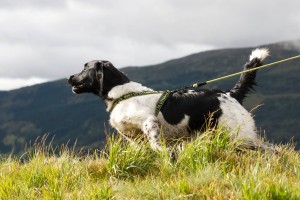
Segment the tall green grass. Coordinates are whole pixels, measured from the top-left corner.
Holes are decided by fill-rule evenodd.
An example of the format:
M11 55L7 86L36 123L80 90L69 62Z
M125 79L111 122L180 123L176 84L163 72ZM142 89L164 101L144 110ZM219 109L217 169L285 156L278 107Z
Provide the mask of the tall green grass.
M87 154L83 154L72 148L65 147L53 148L51 142L47 144L45 137L28 149L26 153L20 157L0 157L0 199L247 199L300 199L300 157L299 152L294 151L292 145L276 145L277 153L265 153L258 150L238 149L238 141L230 141L228 133L222 129L208 131L191 142L185 142L176 153L176 160L173 162L165 145L162 152L154 152L147 143L140 140L131 143L125 142L120 138L113 135L108 138L105 150L91 152Z

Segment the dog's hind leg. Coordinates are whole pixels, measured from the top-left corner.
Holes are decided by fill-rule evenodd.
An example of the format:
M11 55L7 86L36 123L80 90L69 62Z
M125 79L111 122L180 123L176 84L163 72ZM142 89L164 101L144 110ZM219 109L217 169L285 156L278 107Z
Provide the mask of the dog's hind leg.
M252 142L250 145L253 149L257 149L261 151L269 154L274 153L276 153L276 149L275 149L274 145L271 144L267 142L260 140L262 139L257 138L257 140L253 141Z
M156 117L152 116L152 117L147 118L143 124L143 131L146 135L150 143L150 145L152 149L161 151L162 149L161 145L159 141L159 126L158 121Z

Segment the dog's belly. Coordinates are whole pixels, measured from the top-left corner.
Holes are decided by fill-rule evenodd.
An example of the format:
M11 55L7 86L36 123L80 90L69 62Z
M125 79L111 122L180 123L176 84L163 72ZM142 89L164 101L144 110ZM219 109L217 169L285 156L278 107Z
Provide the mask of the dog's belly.
M190 131L188 131L188 126L190 118L188 115L184 115L184 116L181 121L177 124L171 124L166 121L163 116L162 113L159 113L157 117L159 121L159 124L162 130L163 138L169 139L184 138L190 137Z
M123 125L120 131L126 136L131 138L135 138L142 134L142 130L137 127L136 125L125 122L121 122L123 123Z
M125 120L116 121L112 119L111 118L110 122L112 126L113 127L117 129L118 131L127 136L132 138L136 137L143 132L142 131L136 124L134 124L129 122Z

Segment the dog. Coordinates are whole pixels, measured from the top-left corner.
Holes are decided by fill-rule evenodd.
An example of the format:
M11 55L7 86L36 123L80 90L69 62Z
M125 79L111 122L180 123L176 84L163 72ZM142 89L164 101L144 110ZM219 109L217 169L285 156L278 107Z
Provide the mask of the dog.
M242 105L243 101L256 84L255 80L256 74L256 70L242 74L234 87L228 91L202 89L194 90L184 90L165 93L151 89L136 82L130 81L128 77L113 66L111 62L107 61L94 60L85 64L83 71L69 77L68 82L72 87L72 91L77 94L84 93L92 93L102 98L106 105L106 109L110 114L110 122L111 126L124 136L130 138L135 138L141 133L145 135L153 149L161 151L162 147L160 137L167 139L189 137L196 131L204 132L207 127L207 118L211 119L210 127L220 125L224 126L232 133L231 137L243 140L243 146L250 148L259 148L264 149L269 148L259 139L253 116ZM262 65L263 61L269 54L268 49L259 48L252 51L248 61L244 66L245 70L260 66ZM162 131L163 136L159 136Z

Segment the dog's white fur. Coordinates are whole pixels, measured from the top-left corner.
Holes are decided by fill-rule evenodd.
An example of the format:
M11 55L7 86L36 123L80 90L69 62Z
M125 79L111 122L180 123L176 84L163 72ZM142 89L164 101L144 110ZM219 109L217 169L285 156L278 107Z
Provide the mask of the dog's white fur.
M221 97L218 97L219 100L221 104L220 105L223 114L221 116L218 121L223 126L229 129L233 135L231 136L239 138L253 141L257 141L256 127L255 124L254 120L250 113L239 103L227 93L225 94L221 94Z
M110 115L110 121L111 125L117 129L118 131L127 136L132 137L136 136L140 131L144 132L147 136L150 142L152 148L156 149L161 150L161 146L159 144L157 136L159 129L158 120L155 115L155 110L156 104L162 94L153 94L151 95L139 96L125 100L116 105L112 111ZM152 91L152 89L145 87L138 83L134 82L130 82L123 85L114 87L108 94L108 98L116 99L128 93L133 92ZM106 100L107 110L111 110L112 102Z
M181 122L175 125L168 124L168 123L160 112L156 118L155 113L155 108L161 94L150 94L152 95L138 96L124 100L115 106L110 115L110 121L111 125L124 135L131 137L135 137L140 132L144 132L149 140L152 148L161 150L161 147L158 136L161 128L162 129L166 137L176 136L181 137L188 133L187 129L189 120L189 116L185 115ZM222 94L218 98L220 102L220 108L222 111L222 115L218 120L221 125L226 127L233 133L232 136L247 140L247 143L259 145L260 143L257 136L255 123L251 114L235 99L228 93ZM123 85L117 86L111 89L108 94L108 98L116 99L128 93L133 92L151 91L153 90L135 82L130 82ZM250 61L255 58L263 59L269 55L268 50L264 49L255 49L250 56ZM111 110L112 102L106 99L107 111Z
M254 50L253 50L250 56L249 57L249 61L253 60L254 58L258 58L259 60L263 60L267 57L268 57L270 53L268 49L266 48L258 48Z

